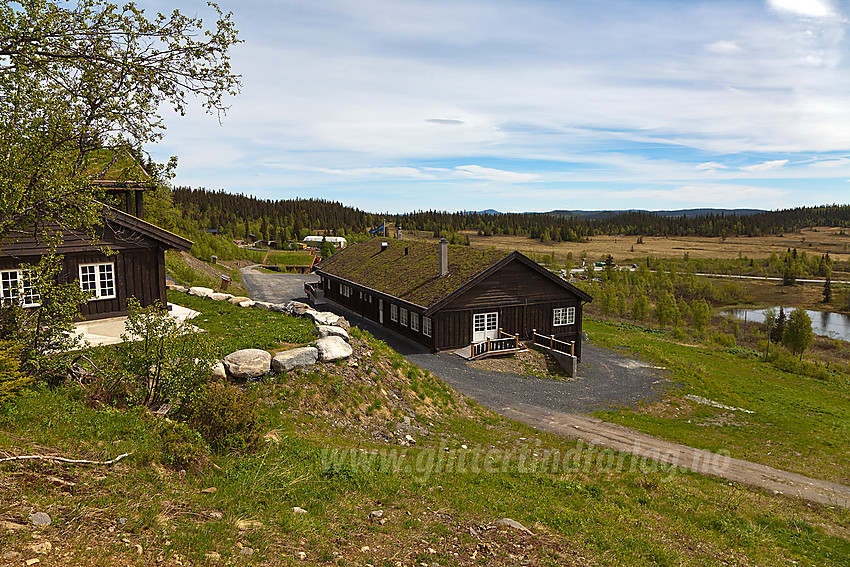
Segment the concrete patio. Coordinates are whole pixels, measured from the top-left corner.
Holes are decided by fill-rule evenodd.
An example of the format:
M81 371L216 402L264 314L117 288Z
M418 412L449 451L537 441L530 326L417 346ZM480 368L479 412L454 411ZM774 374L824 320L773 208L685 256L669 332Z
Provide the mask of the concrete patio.
M74 326L74 334L91 346L99 346L117 344L123 342L120 336L126 332L126 316L81 322ZM187 321L197 316L199 312L174 304L169 304L168 315L180 321Z

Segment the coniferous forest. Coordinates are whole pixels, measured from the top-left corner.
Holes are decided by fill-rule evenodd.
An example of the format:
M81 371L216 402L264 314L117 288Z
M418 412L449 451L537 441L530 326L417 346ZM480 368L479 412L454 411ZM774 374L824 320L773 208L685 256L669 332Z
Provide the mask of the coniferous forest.
M613 212L605 218L574 216L567 216L563 213L510 213L419 211L403 214L388 214L368 212L333 201L317 199L265 200L250 196L177 186L172 191L172 198L182 218L181 225L199 230L214 229L232 238L241 239L254 235L257 240L270 240L282 243L302 238L307 234L319 232L353 238L386 221L406 229L432 232L436 236L472 230L484 235L527 235L531 238L555 241L581 241L594 235L698 236L711 237L756 236L779 234L816 226L850 227L850 205L827 205L743 214L715 212L692 216L672 216L646 211Z

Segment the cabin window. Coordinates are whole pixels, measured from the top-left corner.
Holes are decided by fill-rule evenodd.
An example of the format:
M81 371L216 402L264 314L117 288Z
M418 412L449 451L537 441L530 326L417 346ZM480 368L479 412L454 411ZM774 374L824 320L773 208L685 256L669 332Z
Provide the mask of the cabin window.
M408 325L408 313L407 309L401 307L400 312L400 321L399 321L401 325L406 326Z
M36 284L37 282L35 273L28 270L14 269L16 270L5 270L0 272L0 295L3 305L10 305L17 304L23 307L36 307L40 305L40 296L38 292Z
M390 304L390 317L391 321L396 322L398 321L398 306L394 304Z
M424 336L431 337L432 335L432 319L428 317L422 317L422 332Z
M340 284L340 295L344 297L349 298L351 295L351 289L348 285Z
M575 307L562 307L553 309L553 326L563 326L575 324Z
M414 312L410 312L410 326L411 330L418 331L420 326L419 323L419 314Z
M114 267L114 263L98 263L96 264L81 264L79 267L79 279L82 290L92 294L91 300L116 298L116 293Z

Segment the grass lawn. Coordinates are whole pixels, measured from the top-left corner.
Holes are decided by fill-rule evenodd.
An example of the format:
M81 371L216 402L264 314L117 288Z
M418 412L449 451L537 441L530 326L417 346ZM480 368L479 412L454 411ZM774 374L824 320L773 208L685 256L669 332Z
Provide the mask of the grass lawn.
M712 451L728 449L732 456L845 484L850 482L850 388L845 377L823 380L782 372L750 350L697 344L681 344L656 331L647 332L639 327L585 320L585 329L596 343L612 348L624 348L643 359L667 368L675 385L661 401L646 405L634 411L622 410L598 412L597 416L673 441ZM688 394L710 399L724 405L747 410L754 413L726 410L685 399Z

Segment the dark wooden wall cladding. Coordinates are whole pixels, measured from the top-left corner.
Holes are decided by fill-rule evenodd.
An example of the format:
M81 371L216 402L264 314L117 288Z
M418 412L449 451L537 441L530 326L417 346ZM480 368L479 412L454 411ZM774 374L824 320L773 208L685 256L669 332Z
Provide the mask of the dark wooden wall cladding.
M432 327L431 338L423 333L422 319L427 311L422 307L323 272L322 277L326 298L351 310L359 315L378 322L380 318L378 300L384 300L383 326L437 350L456 349L471 345L473 337L473 316L482 313L498 313L498 326L506 333L520 335L521 340L530 340L534 331L547 336L554 336L560 340L576 342L576 355L580 356L581 350L580 340L583 302L590 300L589 296L569 285L522 257L501 262L456 292L450 294L430 308ZM402 324L401 317L394 322L391 317L392 305L420 316L419 330L411 329L409 314L407 325ZM570 325L554 325L554 309L571 307L575 309L575 322ZM347 296L340 293L340 284L351 289Z
M104 224L96 230L96 239L93 244L86 233L64 230L62 239L55 251L63 257L63 267L60 277L60 281L69 282L80 279L80 264L114 263L113 279L115 287L115 297L91 300L80 307L81 316L87 319L103 318L127 314L129 298L135 297L143 307L157 303L167 305L165 281L165 249L190 250L191 242L139 219L112 209L104 209ZM30 232L0 247L0 269L13 269L25 264L37 264L42 254L47 253L47 246Z

